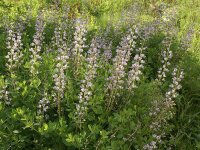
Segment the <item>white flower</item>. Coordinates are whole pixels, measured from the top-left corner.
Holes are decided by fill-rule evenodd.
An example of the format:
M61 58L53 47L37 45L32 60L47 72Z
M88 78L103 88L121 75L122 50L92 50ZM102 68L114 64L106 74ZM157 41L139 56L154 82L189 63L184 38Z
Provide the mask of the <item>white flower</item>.
M31 66L30 71L33 77L34 76L38 74L38 72L36 66L37 62L42 59L41 58L40 53L44 37L43 35L44 33L43 34L44 28L44 22L42 16L42 14L39 14L37 18L35 27L36 31L36 32L33 37L33 42L29 45L31 46L29 50L31 52L30 59L31 57L30 63L31 61Z
M117 47L116 53L117 53L114 59L113 60L113 67L110 71L111 75L108 79L109 82L108 83L106 87L106 92L112 93L108 96L112 98L111 99L115 97L116 96L112 94L114 93L118 93L117 90L123 89L124 80L125 74L126 76L125 67L127 66L127 62L128 62L130 58L131 52L135 46L134 37L133 39L134 34L131 30L126 36L122 38L120 45L120 46ZM107 103L107 108L111 109L113 108L111 108L114 102L109 100Z
M143 68L143 64L146 62L144 61L145 55L143 53L145 49L146 48L139 48L139 50L137 50L138 54L136 54L132 63L132 65L131 69L128 73L128 80L127 78L128 88L129 90L133 89L137 87L136 84L136 82L140 81L140 75L142 74L141 69Z
M99 49L96 47L98 47L98 43L97 43L95 38L94 38L91 43L90 48L88 51L87 64L86 71L87 71L85 75L84 80L81 80L81 90L79 94L79 103L75 105L80 105L80 109L78 109L76 110L78 115L77 118L78 124L82 123L85 119L84 118L85 113L87 112L88 102L90 99L92 95L92 94L91 88L93 87L93 83L92 83L94 79L96 74L96 70L98 66L97 63L99 56Z

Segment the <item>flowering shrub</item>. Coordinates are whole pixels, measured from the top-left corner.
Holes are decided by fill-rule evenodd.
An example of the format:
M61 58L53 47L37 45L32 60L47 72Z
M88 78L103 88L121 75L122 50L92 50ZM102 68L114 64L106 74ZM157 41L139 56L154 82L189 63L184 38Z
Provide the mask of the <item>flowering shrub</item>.
M181 82L184 78L184 71L180 69L179 62L180 58L178 46L171 31L167 32L161 24L158 30L151 25L136 25L129 27L126 32L118 33L113 33L112 29L103 33L87 31L87 23L82 18L78 18L70 24L65 20L59 21L53 25L54 29L50 38L45 35L45 29L49 29L49 25L45 20L41 11L36 20L35 31L31 39L27 40L28 30L21 31L9 30L7 34L7 46L5 50L7 54L4 56L6 71L0 71L0 109L1 113L0 128L0 146L4 149L106 149L143 149L147 150L158 149L172 149L176 146L171 142L171 136L173 127L170 121L175 116L176 108L176 99L181 88ZM162 36L155 40L157 34ZM46 43L45 38L52 39ZM67 37L73 37L71 40Z

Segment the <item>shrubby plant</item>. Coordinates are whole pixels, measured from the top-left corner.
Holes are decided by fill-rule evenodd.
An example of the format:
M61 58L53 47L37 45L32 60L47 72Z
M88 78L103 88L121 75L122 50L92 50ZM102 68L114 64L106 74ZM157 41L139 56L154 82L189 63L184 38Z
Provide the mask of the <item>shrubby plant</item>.
M175 148L170 138L174 127L171 123L176 111L176 98L179 98L178 94L182 87L181 83L184 78L184 72L179 65L180 58L175 33L168 28L166 29L167 24L154 21L147 24L136 24L132 25L124 32L113 28L107 29L106 33L100 33L87 30L87 24L84 18L76 18L73 21L66 17L67 20L61 19L53 24L48 24L40 13L36 19L35 32L31 41L27 40L27 29L22 33L17 31L9 30L7 37L7 45L5 59L7 68L6 72L1 72L0 81L0 96L1 100L0 105L1 116L0 125L0 146L4 149L106 149L145 149L149 150L156 149L171 149ZM48 29L50 25L54 27L50 38L45 35L45 29ZM49 42L45 44L45 38L53 39ZM67 37L73 37L71 40Z

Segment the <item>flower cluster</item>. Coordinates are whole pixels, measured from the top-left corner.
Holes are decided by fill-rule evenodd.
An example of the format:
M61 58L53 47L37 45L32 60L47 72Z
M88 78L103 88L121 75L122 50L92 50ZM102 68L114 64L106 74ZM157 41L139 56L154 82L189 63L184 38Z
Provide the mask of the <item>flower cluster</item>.
M12 75L13 73L14 75L14 71L19 67L22 62L22 60L23 54L21 50L22 48L22 44L23 46L21 39L22 34L19 32L14 32L13 30L9 30L8 32L7 43L7 48L9 51L6 56L7 61L6 66Z
M151 150L156 149L158 148L158 144L162 143L162 139L161 138L165 136L165 132L163 128L163 127L166 122L165 115L164 117L165 113L162 109L163 105L163 103L162 102L155 100L154 102L153 100L151 111L150 110L149 115L152 119L153 117L153 120L150 125L149 127L152 131L152 136L151 134L152 141L151 141L147 144L143 146L143 149L146 150Z
M61 98L62 99L64 95L64 90L66 85L66 81L65 72L68 66L67 59L68 61L69 57L66 53L67 52L61 51L57 57L56 59L57 63L56 65L55 74L53 76L55 84L55 86L53 87L57 94L55 95L58 95L54 97L56 101L57 98L57 100Z
M141 69L145 68L144 67L145 60L144 62L145 54L144 56L143 51L147 48L138 48L137 50L138 54L136 54L132 63L132 65L131 69L128 73L128 80L127 78L128 89L131 90L135 88L137 88L136 83L136 82L140 81L140 75L142 74Z
M162 59L161 64L162 62L162 67L158 69L158 76L156 80L162 82L164 82L166 77L166 73L169 72L170 60L171 60L173 55L171 49L170 51L171 41L169 40L165 40L164 43L165 46L166 44L167 48L167 49L162 52Z
M109 63L110 59L111 61L112 55L112 40L110 43L106 42L106 39L101 37L97 37L99 38L96 38L96 41L98 44L99 45L98 48L103 50L102 56L101 57L103 62Z
M57 104L59 110L58 110L60 114L61 109L60 111L60 103L61 101L64 97L64 93L66 86L66 75L65 77L66 70L68 66L67 65L67 61L69 58L65 51L64 53L63 51L57 56L56 60L57 62L56 66L55 73L53 76L54 81L54 85L53 89L55 90L53 95L54 99L54 100Z
M177 95L177 91L181 89L180 81L184 78L184 74L182 70L179 74L177 68L175 68L172 74L173 78L172 79L173 81L171 85L170 84L170 89L166 92L164 101L160 102L156 101L153 103L154 108L153 109L154 111L149 113L149 114L153 119L154 117L154 121L151 123L150 128L153 132L153 134L152 136L154 140L144 146L143 149L148 150L152 150L157 148L158 144L162 142L161 138L165 136L165 133L163 129L166 125L168 120L172 118L173 118L174 113L173 111L175 104L174 98L176 98L178 94Z
M146 40L150 38L151 36L157 32L158 28L157 27L156 29L157 25L156 23L158 22L151 22L143 28L143 35L142 35L144 40Z
M178 10L177 12L178 9L175 7L171 7L173 8L169 8L164 11L162 16L162 20L163 28L168 34L173 35L177 34L178 30L177 26L176 26Z
M9 91L7 89L7 85L4 85L0 91L0 98L2 101L3 99L6 105L10 105L11 104L11 100L12 100L9 96Z
M161 22L159 18L155 21L153 21L143 24L141 24L137 25L136 30L136 32L140 38L144 41L146 41L152 37L152 35L154 35L160 31L160 28L159 27Z
M180 73L179 73L177 68L176 68L174 69L172 74L173 78L172 77L173 81L171 85L170 84L170 89L165 95L165 99L164 103L165 107L169 109L168 114L169 112L169 118L172 118L173 117L173 113L171 111L175 104L174 100L172 100L178 96L177 91L181 89L183 87L180 84L181 80L184 78L184 74L182 70Z
M192 41L194 34L194 28L192 27L190 27L187 32L186 35L183 36L181 40L181 47L186 50L191 46Z
M118 91L118 90L123 89L124 80L125 74L126 76L125 67L127 66L127 62L128 62L130 58L131 52L135 46L136 42L134 40L137 38L131 30L130 33L124 37L123 37L119 47L118 45L116 52L117 53L114 59L113 60L113 67L111 71L110 69L111 75L107 80L108 80L107 91L108 96L109 94L110 100L108 100L107 108L109 109L112 108L113 102L114 104L113 99L114 97L119 94Z
M140 12L141 5L140 7L138 4L134 4L134 5L129 6L127 9L123 10L121 14L119 24L120 22L119 26L126 26L130 27L135 24L136 24L136 20L138 15L138 12Z
M56 65L55 74L53 76L54 81L54 85L53 89L55 90L53 95L54 99L54 100L57 104L59 113L60 113L60 103L64 96L64 91L66 87L66 79L67 81L65 74L66 74L66 70L68 66L68 62L69 56L67 47L66 42L66 32L59 28L60 29L55 29L55 38L54 45L57 49Z
M98 48L99 46L96 40L96 38L94 38L91 43L90 48L88 51L88 56L86 60L87 60L87 66L84 80L82 80L81 89L80 93L79 94L79 103L77 104L76 105L77 112L76 113L78 116L78 123L82 123L80 122L84 121L84 118L83 118L86 112L87 112L88 102L92 95L92 91L93 83L92 83L96 75L96 70L98 66L98 62L99 54L100 52Z
M64 30L60 27L59 28L55 28L54 31L54 35L52 39L52 44L53 48L58 50L59 52L61 49L65 50L67 49L67 45L66 41L67 37L66 31Z
M44 93L44 97L39 101L38 108L38 115L40 115L44 116L47 120L48 116L49 115L45 114L49 108L49 104L50 104L49 100L47 96L47 93Z
M103 45L102 49L104 50L103 55L104 61L108 63L111 59L112 57L112 42L108 43L110 44L104 45Z
M144 150L153 150L158 148L157 143L158 142L153 141L143 147ZM157 135L154 136L157 137ZM159 136L158 135L158 137L159 137Z
M83 57L82 53L85 47L86 47L85 42L86 40L85 35L87 31L86 32L86 28L84 23L80 18L76 20L75 25L74 40L73 44L74 46L71 50L71 54L73 59L75 63L75 67L78 71L80 64L81 66L81 61L83 58Z
M44 29L44 21L41 14L40 14L37 19L36 22L35 29L36 31L34 36L33 37L33 42L31 44L31 48L28 50L31 52L30 59L31 57L30 64L31 64L30 71L33 76L37 75L38 73L38 71L36 67L38 64L38 62L41 58L40 54L42 46L42 43L44 39L43 33Z

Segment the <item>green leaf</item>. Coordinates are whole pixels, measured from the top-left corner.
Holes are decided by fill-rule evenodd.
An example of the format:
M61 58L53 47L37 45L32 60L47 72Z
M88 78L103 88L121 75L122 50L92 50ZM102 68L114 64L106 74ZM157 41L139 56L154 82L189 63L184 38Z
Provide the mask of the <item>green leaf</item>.
M31 65L30 62L26 62L24 66L24 68L28 68L26 69L30 68Z
M44 123L46 124L43 124L43 127L45 131L48 130L48 124Z
M75 139L73 135L72 134L68 134L66 140L68 143L72 143L75 142Z
M108 139L108 131L107 133L104 129L103 131L100 131L100 135L101 135L103 139Z
M36 78L31 81L31 86L35 87L36 88L40 86L41 82L42 81L38 78Z
M29 87L25 86L22 92L22 96L25 96L28 92L28 88Z

